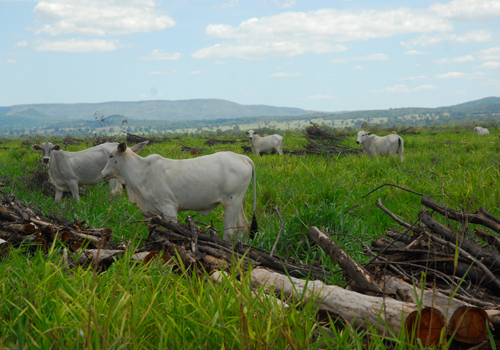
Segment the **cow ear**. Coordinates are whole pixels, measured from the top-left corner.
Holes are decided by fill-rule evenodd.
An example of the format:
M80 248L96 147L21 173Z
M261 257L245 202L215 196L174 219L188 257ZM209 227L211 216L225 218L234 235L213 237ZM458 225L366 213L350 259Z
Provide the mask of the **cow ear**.
M123 143L119 143L119 145L117 147L119 153L122 153L126 151L127 147L126 142L121 142Z
M57 151L61 150L62 147L61 146L57 144L58 145L54 145L52 148L52 150L56 150Z
M245 131L245 134L249 134L248 130L246 133Z
M34 145L30 148L35 151L40 151L41 149L42 148L38 145Z
M372 133L373 132L369 132L365 135L371 135Z
M258 133L256 132L253 133L256 135L258 135Z
M137 153L141 151L149 142L150 141L145 141L140 143L139 143L133 146L131 149L134 153Z

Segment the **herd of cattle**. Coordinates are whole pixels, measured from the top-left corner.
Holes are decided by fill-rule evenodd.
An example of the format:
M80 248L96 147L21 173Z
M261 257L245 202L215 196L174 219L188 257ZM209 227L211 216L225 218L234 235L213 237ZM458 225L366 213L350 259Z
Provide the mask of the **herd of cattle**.
M238 234L247 233L249 224L243 209L244 199L251 180L253 179L253 215L251 227L251 236L257 231L256 212L256 177L254 163L249 157L231 152L222 152L190 159L174 160L155 154L144 157L137 155L149 141L145 141L129 148L125 143L107 143L77 152L62 151L61 146L46 142L41 145L33 145L32 150L41 151L43 161L47 164L49 178L56 188L55 201L60 203L64 190L69 189L75 199L79 200L79 185L94 185L108 179L111 194L119 196L122 192L122 185L126 187L130 202L136 205L139 209L163 216L164 219L176 222L178 212L191 210L205 216L221 203L224 208L224 239L234 240L239 238ZM362 146L364 154L370 157L381 155L399 156L402 163L404 142L400 136L394 133L383 138L362 130L358 132L356 143ZM261 137L251 129L248 133L252 151L257 154L274 150L281 155L284 137L277 135ZM489 135L488 129L477 126L474 130L475 135Z

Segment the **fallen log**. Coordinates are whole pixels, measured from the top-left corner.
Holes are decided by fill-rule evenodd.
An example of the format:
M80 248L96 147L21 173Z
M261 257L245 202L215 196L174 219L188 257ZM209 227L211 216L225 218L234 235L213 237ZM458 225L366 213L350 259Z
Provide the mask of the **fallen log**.
M474 228L474 230L475 234L481 238L486 241L492 246L496 248L499 253L500 251L500 240L499 238L492 235L484 232L476 228Z
M465 306L461 306L455 310L448 324L448 334L453 336L458 341L470 344L479 344L487 338L488 334L487 323L488 325L488 315L483 309L475 307Z
M251 271L251 281L254 286L263 287L275 294L283 294L288 297L304 301L314 301L320 309L339 314L356 328L369 329L374 329L380 334L387 334L391 332L396 335L403 331L404 324L403 320L418 309L415 304L365 295L339 287L325 284L320 281L306 281L286 276L260 268ZM432 340L436 331L441 332L441 322L436 319L429 318L427 328L432 330ZM417 330L421 329L420 324L416 325ZM427 339L423 339L423 343L427 344Z

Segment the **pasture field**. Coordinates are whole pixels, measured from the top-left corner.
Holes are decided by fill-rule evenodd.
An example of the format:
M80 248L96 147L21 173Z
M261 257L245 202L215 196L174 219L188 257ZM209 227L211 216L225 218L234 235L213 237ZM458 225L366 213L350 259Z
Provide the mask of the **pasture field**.
M28 253L23 247L0 261L0 349L49 348L139 349L192 348L246 349L363 348L384 348L383 337L374 337L363 345L361 335L339 330L334 339L324 336L314 316L315 305L297 303L285 309L272 298L263 298L263 291L258 291L259 298L251 298L249 283L236 281L237 266L230 283L216 285L188 271L173 272L171 267L154 264L148 267L133 265L127 256L102 275L88 269L65 270L58 253L61 247L54 245L48 253ZM386 207L407 222L413 222L423 208L418 195L387 185L362 199L362 197L382 184L391 183L428 195L453 208L474 211L480 206L486 207L494 216L500 216L500 155L499 130L490 130L490 136L476 136L469 130L460 129L432 134L428 131L413 135L404 135L404 164L397 158L369 158L362 154L320 155L249 156L255 163L257 178L257 215L260 231L253 244L270 251L281 226L275 207L284 219L284 229L278 245L278 254L293 257L301 261L317 261L336 269L322 250L307 240L306 230L313 225L325 230L358 262L366 261L360 242L368 244L396 224L374 204L379 197ZM106 183L86 188L80 203L68 198L57 206L52 198L35 187L31 174L42 167L41 156L19 140L3 143L0 152L0 182L6 184L2 189L35 207L75 220L85 220L89 227L111 227L116 240L128 240L132 246L148 234L140 210L129 203L126 193L117 198L110 197ZM196 157L181 151L179 143L203 149L205 154L229 150L242 154L241 143L210 146L203 145L204 139L185 138L146 146L140 155L156 154L175 159ZM213 223L220 231L223 226L223 210L218 208L207 217L196 216L196 220ZM302 149L307 142L301 135L285 136L284 149ZM251 218L253 192L251 184L244 203L247 217ZM397 349L412 347L402 336L390 335ZM87 148L83 142L78 145L70 145L66 150L75 151ZM341 275L334 274L331 282L342 285ZM354 148L356 136L347 141ZM181 220L194 213L180 213Z

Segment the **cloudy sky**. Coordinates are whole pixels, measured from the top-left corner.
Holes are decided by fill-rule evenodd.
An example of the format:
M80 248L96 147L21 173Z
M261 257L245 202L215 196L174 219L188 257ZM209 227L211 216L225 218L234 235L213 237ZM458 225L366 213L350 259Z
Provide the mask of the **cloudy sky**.
M170 0L66 0L18 1L0 0L0 106L34 103L63 103L220 98L243 104L263 104L326 111L445 106L490 96L500 96L500 0L409 1L323 0Z

